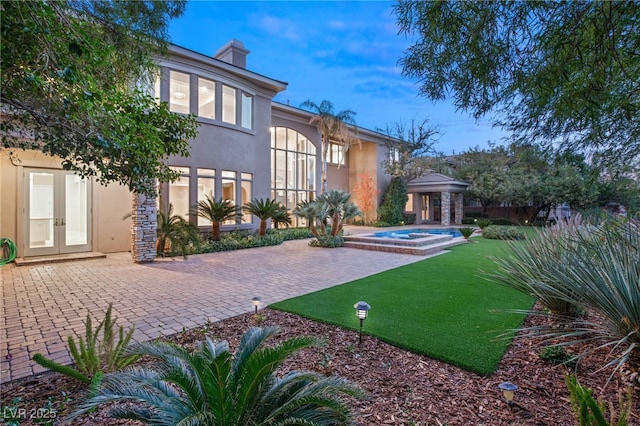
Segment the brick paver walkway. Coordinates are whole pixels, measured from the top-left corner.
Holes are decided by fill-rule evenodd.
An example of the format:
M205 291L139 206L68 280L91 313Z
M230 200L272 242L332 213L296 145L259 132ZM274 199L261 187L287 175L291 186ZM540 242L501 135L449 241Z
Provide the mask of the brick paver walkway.
M11 264L0 269L2 284L2 304L0 308L0 383L42 372L42 368L30 359L37 351L61 363L71 363L66 347L66 337L82 333L87 312L96 320L101 320L108 305L111 301L120 326L136 326L135 340L141 341L171 334L203 324L208 320L216 321L253 310L250 299L259 295L265 305L353 280L424 259L418 256L342 248L327 250L308 247L308 240L286 242L279 246L193 256L186 258L162 259L151 264L139 265L133 263L129 253L110 254L104 259L100 259L17 267Z

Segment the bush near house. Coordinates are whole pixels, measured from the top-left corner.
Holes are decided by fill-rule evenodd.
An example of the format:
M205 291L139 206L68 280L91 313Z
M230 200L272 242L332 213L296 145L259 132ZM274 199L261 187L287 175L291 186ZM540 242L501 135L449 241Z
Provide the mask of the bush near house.
M512 227L500 226L491 225L486 227L482 230L482 234L483 238L488 239L511 240L524 240L526 237L525 233L520 230L516 227Z

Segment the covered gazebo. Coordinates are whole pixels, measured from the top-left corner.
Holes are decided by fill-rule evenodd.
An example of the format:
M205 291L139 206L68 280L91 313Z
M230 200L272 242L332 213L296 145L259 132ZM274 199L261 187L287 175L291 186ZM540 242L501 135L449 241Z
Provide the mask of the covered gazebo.
M409 199L407 206L408 211L416 214L416 223L427 223L440 221L441 224L447 226L451 224L452 214L453 209L453 224L461 224L463 217L463 195L470 183L456 180L448 176L438 173L431 173L415 179L411 181L407 184ZM439 217L435 214L439 210Z

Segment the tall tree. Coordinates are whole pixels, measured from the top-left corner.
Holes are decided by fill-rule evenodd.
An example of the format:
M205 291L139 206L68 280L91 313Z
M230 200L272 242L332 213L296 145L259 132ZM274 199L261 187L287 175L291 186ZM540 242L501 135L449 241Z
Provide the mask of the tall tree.
M146 93L157 73L157 67L154 58L166 51L168 21L183 14L185 1L148 2L136 1L95 1L87 0L45 1L0 2L1 24L1 86L2 118L0 125L3 149L12 154L21 149L33 149L61 158L63 167L82 176L96 176L101 183L119 182L138 193L155 194L155 180L166 181L176 178L177 174L168 167L165 160L170 155L188 156L188 141L197 131L195 119L171 113L165 103L159 103Z
M387 136L385 143L389 151L389 157L382 163L387 173L393 177L397 177L403 180L405 184L425 174L430 171L434 163L442 155L435 150L436 136L440 133L437 128L429 125L428 119L419 122L412 120L408 125L400 122L387 126L385 130L378 130Z
M604 165L617 166L631 161L637 163L640 156L640 24L640 4L636 1L578 1L562 2L540 1L422 1L400 0L394 8L401 32L416 38L401 60L403 75L420 80L420 93L433 101L453 97L456 107L478 118L490 112L496 113L496 121L522 140L561 145L563 149L587 151Z
M352 144L360 142L356 135L355 112L351 110L345 110L335 113L334 106L330 101L324 100L319 105L309 100L301 103L301 107L307 109L315 114L310 121L311 124L316 124L321 134L322 140L322 155L321 160L322 164L321 177L322 184L321 191L324 195L328 189L327 182L327 174L328 152L331 141L334 141L343 145L345 154Z

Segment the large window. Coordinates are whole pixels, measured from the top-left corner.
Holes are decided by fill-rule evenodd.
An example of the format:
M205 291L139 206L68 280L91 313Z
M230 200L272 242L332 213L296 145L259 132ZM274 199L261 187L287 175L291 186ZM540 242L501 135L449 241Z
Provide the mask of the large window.
M169 184L169 202L173 207L173 214L181 216L186 220L189 220L189 212L190 208L189 199L189 168L185 167L172 167L172 169L180 173L180 177L175 181Z
M316 180L316 148L304 135L292 129L281 127L271 128L271 198L286 206L288 210L293 210L299 202L313 200L317 189ZM295 226L304 224L296 218L291 218L295 220Z
M170 96L169 105L170 111L179 113L188 114L190 113L190 75L188 74L170 70Z
M215 119L215 82L211 80L198 77L198 116L211 119Z
M211 198L215 198L215 170L210 169L198 168L197 171L197 203L206 199L208 195ZM210 225L210 221L201 217L197 217L197 226L203 226Z
M232 124L236 124L236 89L223 84L222 89L222 121L228 123Z

